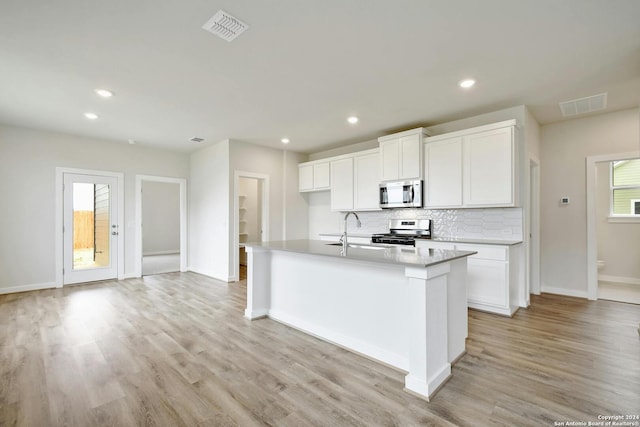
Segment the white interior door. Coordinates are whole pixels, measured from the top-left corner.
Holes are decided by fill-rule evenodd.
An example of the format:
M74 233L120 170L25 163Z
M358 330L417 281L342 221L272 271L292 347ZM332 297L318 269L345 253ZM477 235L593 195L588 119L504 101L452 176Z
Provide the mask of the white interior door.
M117 215L118 185L116 177L106 176L63 173L64 186L63 197L63 266L63 284L69 284L117 278L118 272L117 265L119 225L117 221Z

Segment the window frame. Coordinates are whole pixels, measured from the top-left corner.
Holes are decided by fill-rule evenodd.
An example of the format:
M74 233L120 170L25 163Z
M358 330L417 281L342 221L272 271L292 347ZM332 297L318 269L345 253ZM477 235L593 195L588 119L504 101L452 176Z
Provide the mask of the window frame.
M622 160L609 161L609 211L608 222L615 223L640 223L640 214L618 214L614 213L614 191L624 189L640 189L640 184L636 185L622 185L614 186L614 165L618 162L632 160L640 160L640 159L626 159ZM634 203L640 202L640 199L630 199L632 213L634 210Z

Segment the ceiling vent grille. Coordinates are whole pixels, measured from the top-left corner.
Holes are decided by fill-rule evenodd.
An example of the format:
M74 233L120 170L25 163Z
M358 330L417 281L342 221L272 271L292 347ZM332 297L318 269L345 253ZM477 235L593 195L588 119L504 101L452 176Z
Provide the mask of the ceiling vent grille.
M202 143L204 140L204 138L197 137L193 137L188 140L191 142L198 143Z
M605 109L607 105L607 93L600 94L578 99L559 103L560 108L564 117L569 117Z
M201 27L205 30L212 33L229 42L235 39L239 35L248 29L248 25L229 14L219 9L219 11Z

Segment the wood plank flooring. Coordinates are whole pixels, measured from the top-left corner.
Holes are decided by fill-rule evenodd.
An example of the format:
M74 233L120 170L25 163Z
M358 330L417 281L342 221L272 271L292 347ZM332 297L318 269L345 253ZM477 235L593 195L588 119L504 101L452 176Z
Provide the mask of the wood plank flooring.
M532 297L532 306L508 318L470 310L470 335L466 353L453 368L453 377L429 403L402 391L404 374L265 318L251 322L243 318L246 289L244 283L228 284L192 273L172 273L156 276L0 296L0 426L381 426L553 426L555 421L597 421L598 415L640 415L640 306L606 301L594 301L549 295Z

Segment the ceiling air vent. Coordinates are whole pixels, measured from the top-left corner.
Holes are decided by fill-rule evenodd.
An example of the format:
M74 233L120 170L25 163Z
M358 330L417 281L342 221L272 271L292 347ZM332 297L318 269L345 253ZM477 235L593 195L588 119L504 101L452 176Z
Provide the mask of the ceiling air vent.
M248 28L247 24L227 13L221 10L219 10L215 15L202 26L203 29L212 33L229 42L234 39Z
M188 140L191 142L198 143L202 143L204 140L204 138L197 137L193 137Z
M600 94L587 97L573 100L559 103L560 108L564 117L568 117L592 112L605 109L607 102L607 93Z

